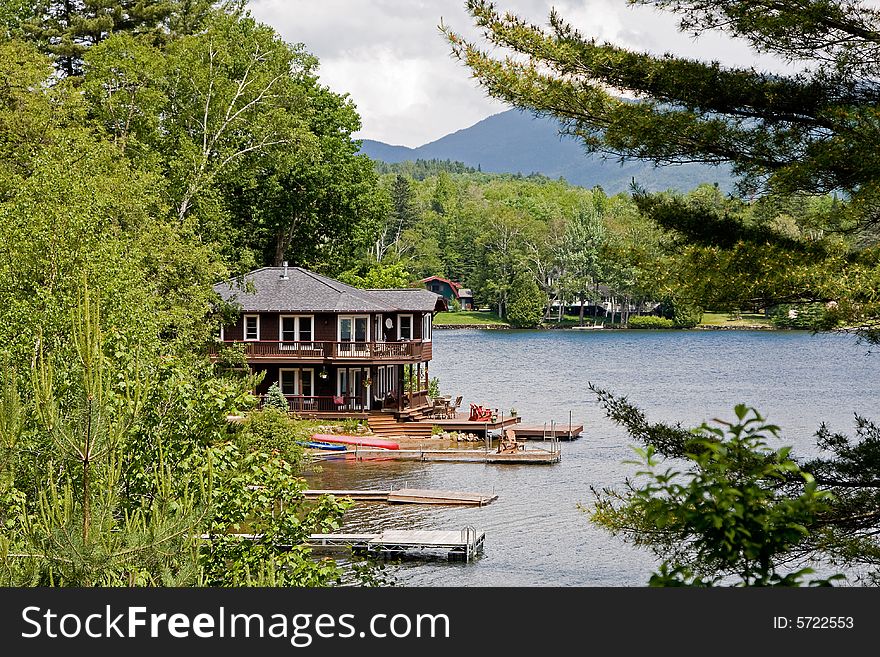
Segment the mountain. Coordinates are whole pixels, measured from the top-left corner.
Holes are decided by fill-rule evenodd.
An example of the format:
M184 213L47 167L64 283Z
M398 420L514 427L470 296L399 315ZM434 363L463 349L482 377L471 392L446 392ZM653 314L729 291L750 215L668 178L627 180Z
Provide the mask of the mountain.
M489 117L473 125L416 148L392 145L368 139L363 139L361 151L373 159L393 163L409 160L424 159L455 160L486 172L523 174L540 173L551 178L564 178L570 183L590 188L598 184L609 194L629 190L632 179L649 191L679 190L688 191L703 182L717 183L725 192L733 189L733 181L728 168L694 164L659 167L643 162L627 162L623 164L610 160L603 160L600 155L586 153L580 144L570 137L558 135L558 122L545 118L537 118L519 110L509 110Z

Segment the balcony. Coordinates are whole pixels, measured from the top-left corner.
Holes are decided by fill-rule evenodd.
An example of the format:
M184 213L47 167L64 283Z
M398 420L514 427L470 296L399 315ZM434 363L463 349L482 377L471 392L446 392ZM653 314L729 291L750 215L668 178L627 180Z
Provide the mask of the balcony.
M226 341L211 345L209 352L212 356L218 354L222 343L226 347L243 345L245 354L249 361L317 361L330 360L342 362L362 362L377 361L400 362L419 362L432 359L431 343L419 341L385 342L340 342L322 341L300 342L266 341Z

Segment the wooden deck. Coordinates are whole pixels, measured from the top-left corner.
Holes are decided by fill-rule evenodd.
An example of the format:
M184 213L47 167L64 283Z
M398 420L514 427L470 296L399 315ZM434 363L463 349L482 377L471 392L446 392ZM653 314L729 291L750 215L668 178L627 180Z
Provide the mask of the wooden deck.
M496 500L499 496L480 493L429 489L411 489L407 488L396 490L307 490L302 492L307 499L313 499L323 495L333 495L337 497L347 497L356 501L372 501L390 503L432 504L484 506Z
M572 440L580 436L583 432L583 425L573 425L569 427L568 423L548 423L544 425L519 425L515 427L515 433L517 438L528 439L535 439L539 440L557 438L565 440Z
M465 413L456 413L456 418L438 418L424 421L433 426L438 426L447 431L456 431L474 433L482 433L484 436L486 431L508 428L521 422L522 418L518 416L514 417L507 416L499 417L497 421L472 421L468 419L469 415Z
M538 449L522 449L515 452L499 453L494 449L481 448L471 449L411 449L389 450L359 447L345 452L316 452L311 455L317 460L405 460L470 463L517 464L553 464L561 461L561 450L555 448L550 450Z
M386 530L380 533L358 534L314 534L309 537L309 545L313 548L341 548L387 555L393 555L416 551L421 552L429 550L446 551L449 559L458 559L469 561L475 556L483 551L485 533L469 526L458 530Z

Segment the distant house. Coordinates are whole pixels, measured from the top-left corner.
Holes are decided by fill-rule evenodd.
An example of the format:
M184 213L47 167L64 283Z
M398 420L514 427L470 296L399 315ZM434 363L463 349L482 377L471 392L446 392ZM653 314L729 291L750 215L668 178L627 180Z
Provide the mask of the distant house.
M252 372L266 372L255 392L263 397L276 381L292 410L303 415L340 416L362 415L372 410L399 411L427 406L428 364L432 357L432 315L448 306L442 297L420 288L363 290L301 268L283 266L258 269L236 279L215 285L214 290L226 301L238 306L240 313L235 323L221 328L220 343L241 347ZM415 390L404 384L408 380L418 382Z
M454 300L458 302L462 310L474 310L473 294L470 289L462 287L461 284L438 276L432 276L421 280L421 282L429 291L442 296L448 301Z

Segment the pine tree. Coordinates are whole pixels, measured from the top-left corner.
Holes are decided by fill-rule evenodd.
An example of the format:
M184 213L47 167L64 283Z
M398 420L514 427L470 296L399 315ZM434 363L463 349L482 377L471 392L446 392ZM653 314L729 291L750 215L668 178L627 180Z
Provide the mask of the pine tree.
M42 51L55 57L59 70L69 77L82 74L82 59L86 50L114 33L123 32L143 36L152 42L160 42L172 35L191 33L205 16L213 3L208 0L38 0L32 7L33 14L24 18L15 32L36 43Z

